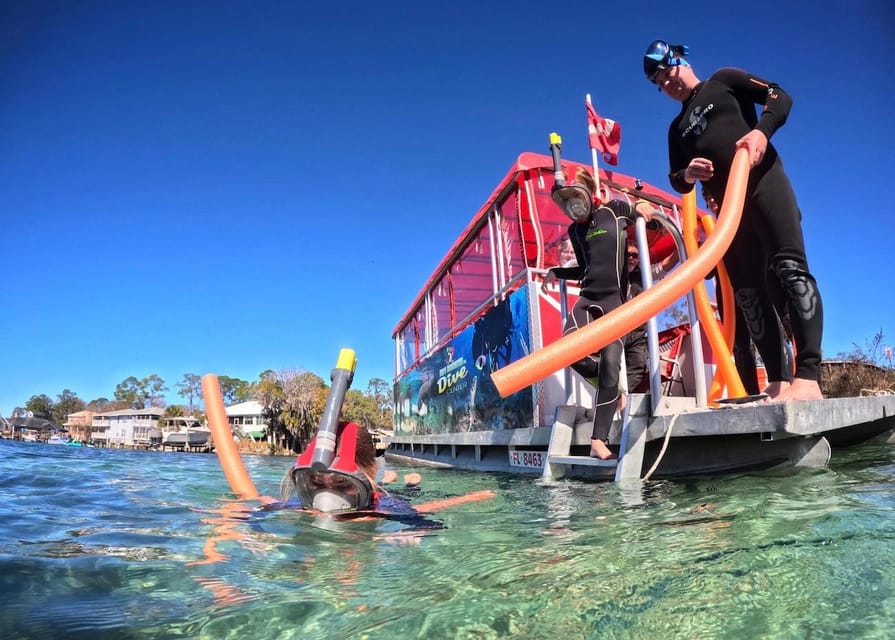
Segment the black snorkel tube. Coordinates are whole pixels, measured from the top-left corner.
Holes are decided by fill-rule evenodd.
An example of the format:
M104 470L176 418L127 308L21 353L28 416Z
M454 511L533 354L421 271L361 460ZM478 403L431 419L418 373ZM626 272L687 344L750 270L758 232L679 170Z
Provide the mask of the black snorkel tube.
M372 503L373 493L371 482L356 462L356 450L358 425L354 423L339 422L339 418L346 394L352 382L356 366L355 352L350 349L341 349L335 368L331 372L332 384L326 399L323 416L316 436L298 458L292 473L292 478L304 507L326 512L368 509ZM337 444L341 440L338 458L336 455Z
M553 165L555 185L560 187L565 186L566 183L564 174L561 165L561 151L562 139L560 135L554 131L549 134L549 146L553 161Z
M554 201L571 220L578 222L585 220L590 213L593 202L591 194L585 186L575 182L567 184L561 165L561 148L562 140L558 133L553 132L549 134L550 149L553 160L554 178L555 182L551 194Z
M333 462L335 455L339 417L345 396L352 382L356 366L355 352L351 349L340 349L336 366L331 372L331 387L326 399L324 411L318 431L311 461L311 467L317 471L327 470Z

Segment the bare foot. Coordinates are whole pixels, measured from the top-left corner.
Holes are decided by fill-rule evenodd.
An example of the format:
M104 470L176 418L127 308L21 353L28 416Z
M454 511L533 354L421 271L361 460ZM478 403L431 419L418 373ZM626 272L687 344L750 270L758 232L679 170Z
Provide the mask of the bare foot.
M820 389L818 382L814 380L795 378L790 386L776 397L772 397L772 402L803 401L818 400L823 399L823 395Z
M777 397L786 392L790 388L790 383L786 381L778 381L774 382L770 382L763 391L772 402L776 401Z
M603 440L595 439L591 439L591 446L590 457L598 458L602 460L607 460L616 458L615 453L614 455Z

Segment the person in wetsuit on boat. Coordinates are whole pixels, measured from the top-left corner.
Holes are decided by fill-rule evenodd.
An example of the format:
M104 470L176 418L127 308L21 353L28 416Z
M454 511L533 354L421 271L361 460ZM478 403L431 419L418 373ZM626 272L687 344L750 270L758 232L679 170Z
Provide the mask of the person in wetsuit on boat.
M566 318L563 334L568 334L621 306L629 298L629 283L626 262L626 228L635 221L638 214L650 219L653 210L646 201L640 200L634 205L620 200L612 200L595 206L596 188L594 179L584 167L578 167L573 184L554 187L553 198L573 221L567 229L577 258L577 266L555 267L548 270L542 285L544 289L557 279L581 280L579 298ZM618 390L623 339L618 339L570 366L597 388L594 404L594 416L590 455L602 459L615 457L606 444L619 397ZM587 203L577 210L571 205L576 199Z
M757 366L750 334L741 310L734 303L733 308L735 329L732 353L737 371L746 393L752 396L760 394ZM791 375L785 381L790 383L793 366L792 356L788 344L792 339L786 302L778 280L772 269L768 268L765 272L772 303L780 318L784 330L785 372ZM719 316L724 317L724 299L717 279L717 273L714 269L705 279L716 279L716 297ZM702 194L708 209L717 216L721 208L711 195L703 187Z
M751 167L740 226L724 258L738 305L767 369L769 384L765 391L775 401L822 399L819 383L823 313L820 292L808 266L801 226L801 213L781 160L769 139L786 120L793 100L779 86L739 69L723 68L701 82L686 60L687 48L658 40L650 44L644 56L644 72L669 97L682 103L681 111L669 125L668 140L671 185L677 192L687 193L701 180L707 192L721 205L733 158L739 148L747 149ZM779 280L787 300L797 353L794 379L789 385L780 321L772 303L765 276L768 263ZM763 105L760 117L756 114L755 105Z

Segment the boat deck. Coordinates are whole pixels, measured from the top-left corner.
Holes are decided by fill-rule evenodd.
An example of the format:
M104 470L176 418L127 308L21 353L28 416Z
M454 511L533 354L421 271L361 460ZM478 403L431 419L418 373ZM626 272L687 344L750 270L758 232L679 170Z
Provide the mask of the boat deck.
M653 477L667 477L726 473L784 465L799 466L825 466L834 448L856 445L876 438L891 439L895 430L895 396L873 396L800 402L729 405L719 408L697 408L693 398L664 397L655 417L649 418L648 396L635 394L631 398L631 424L644 430L643 470L649 468L662 456ZM391 440L387 455L401 461L473 470L539 473L545 466L552 427L538 427L491 431L422 435L396 434ZM586 456L590 445L591 422L587 412L575 407L560 407L556 412L574 416L569 446L571 453ZM571 464L565 475L611 478L615 469ZM621 420L616 419L610 434L610 445L619 445L622 429Z

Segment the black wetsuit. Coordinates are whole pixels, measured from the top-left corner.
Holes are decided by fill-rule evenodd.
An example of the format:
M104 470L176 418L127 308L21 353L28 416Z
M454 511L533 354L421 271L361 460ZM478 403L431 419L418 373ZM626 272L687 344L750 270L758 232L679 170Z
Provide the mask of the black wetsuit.
M753 344L741 310L734 304L734 312L735 332L732 353L737 371L745 391L749 395L756 395L761 392L757 373L755 356L753 352ZM775 274L769 269L766 273L769 280L768 287L774 307L781 319L786 339L791 340L791 331L789 327L789 316L780 286ZM784 343L784 371L791 375L785 380L790 380L793 367L792 355L787 345ZM719 315L726 320L724 301L720 286L716 278L716 297Z
M789 309L797 353L795 377L817 381L820 369L823 316L821 298L814 278L809 271L801 226L801 216L793 190L774 147L769 142L764 158L750 173L741 224L724 259L735 292L736 304L742 311L751 335L765 363L769 382L789 380L780 323L766 285L765 270L769 264L780 281ZM776 85L737 69L724 68L699 84L669 127L668 138L671 185L679 192L686 193L694 187L684 180L684 171L692 158L703 157L712 160L715 174L705 185L707 192L721 204L735 150L735 142L755 128L769 138L785 121L792 103L791 98ZM756 115L755 104L764 105L760 118Z
M593 209L584 223L573 222L567 229L576 255L578 265L569 267L555 267L550 270L557 278L582 281L579 297L565 321L564 334L570 333L617 308L628 299L628 276L626 262L626 227L635 220L634 206L619 200L613 200ZM618 339L570 366L585 379L598 378L594 410L593 439L607 440L616 408L623 341Z
M648 353L647 324L645 323L628 332L624 338L624 351L628 389L629 393L637 393L647 375ZM642 276L639 268L629 273L629 300L642 292Z

